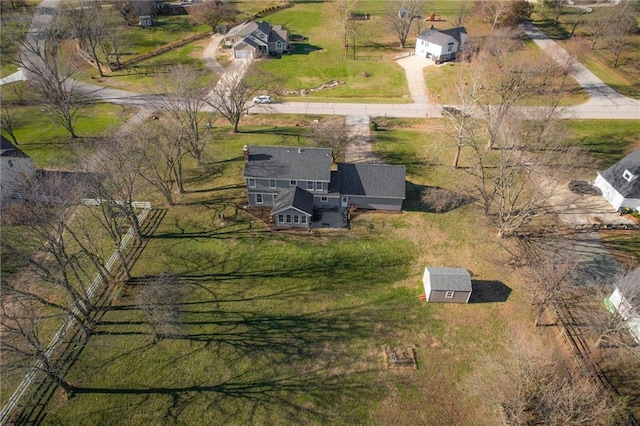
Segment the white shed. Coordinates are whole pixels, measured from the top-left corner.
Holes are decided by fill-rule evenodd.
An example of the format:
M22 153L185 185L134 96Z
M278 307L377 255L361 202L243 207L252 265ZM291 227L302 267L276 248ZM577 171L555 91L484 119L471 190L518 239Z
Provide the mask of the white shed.
M471 278L469 273L465 268L442 267L426 267L423 276L423 283L427 302L468 303L472 292L472 287Z

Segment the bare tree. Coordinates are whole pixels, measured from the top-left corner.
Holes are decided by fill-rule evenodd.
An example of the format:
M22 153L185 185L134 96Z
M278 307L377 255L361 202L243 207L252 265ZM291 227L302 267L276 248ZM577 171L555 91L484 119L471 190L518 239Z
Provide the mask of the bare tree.
M574 36L578 26L582 21L581 22L582 15L586 12L586 8L574 8L574 12L570 22L571 22L571 27L570 36Z
M559 18L562 16L564 9L564 5L567 0L544 0L543 4L548 7L554 19L554 25L558 25Z
M465 19L471 15L471 3L467 0L460 0L455 10L453 20L452 18L452 23L454 27L460 27L464 23Z
M354 26L355 24L352 15L355 9L356 0L336 0L334 2L338 17L337 20L340 25L343 39L344 59L348 59L349 42L349 38L353 33L355 29Z
M216 32L219 25L225 22L230 22L234 20L239 13L239 12L232 3L216 0L193 5L188 8L188 12L191 22L198 24L207 25L211 27L213 32Z
M630 46L632 37L638 31L638 25L636 19L636 13L633 6L630 1L624 1L614 6L613 15L614 13L613 23L608 39L614 56L613 67L618 65L621 54Z
M105 15L106 11L103 11L100 2L93 0L80 0L80 7L72 9L68 12L73 24L73 33L82 50L87 53L97 68L100 78L104 77L102 66L102 61L98 53L101 51L106 39L106 34L109 30L107 24Z
M208 89L202 85L201 80L203 76L192 68L182 65L178 65L170 68L168 73L162 84L165 95L162 101L162 105L175 122L181 126L184 132L184 148L196 161L199 167L202 163L202 158L205 146L211 135L204 133L204 124L212 121L210 114L203 112L207 103L205 99L207 95Z
M598 42L604 39L609 32L613 24L615 24L614 19L614 13L608 8L599 8L588 21L588 37L591 41L591 49L594 50Z
M8 135L12 140L15 145L19 145L14 131L17 124L16 121L15 116L11 114L9 110L6 105L2 105L0 113L0 124L2 132Z
M419 0L409 0L408 2L404 3L395 2L395 1L389 3L385 18L391 30L399 40L401 48L405 48L406 41L414 22L422 20L423 10L423 2Z
M511 342L499 359L492 358L480 363L481 367L466 380L473 395L486 403L499 407L503 423L509 425L558 424L571 425L588 424L595 425L624 424L628 419L624 400L611 395L595 386L587 377L579 373L572 373L573 369L560 355L545 349L542 343L535 341L533 335Z
M115 8L128 25L133 25L137 24L140 15L148 15L155 16L157 10L156 6L157 2L154 0L111 0L111 2Z
M44 180L35 176L21 192L26 201L12 205L5 214L16 219L19 225L3 228L2 244L7 257L16 259L25 265L24 275L4 280L2 284L4 292L21 296L38 302L49 307L61 310L76 320L86 333L90 334L94 322L92 316L94 307L88 290L96 272L107 278L107 272L99 259L91 255L86 244L73 228L72 221L84 193L83 184L70 177L57 175Z
M63 43L69 36L69 24L58 15L54 15L50 22L36 21L31 27L21 43L21 49L19 54L8 58L11 62L23 69L31 83L35 87L42 99L43 106L55 122L64 127L70 134L72 138L76 138L75 127L84 105L84 100L77 91L77 84L71 77L81 65L74 62L72 58L64 55ZM19 29L15 34L9 36L23 37Z
M183 178L183 161L186 153L183 147L185 143L185 133L180 124L167 117L163 117L155 122L148 122L141 126L131 135L136 145L135 150L143 155L140 170L140 176L162 194L169 205L175 205L176 201L175 195L176 191L180 194L184 193Z
M315 127L311 128L309 132L309 137L314 140L318 146L332 149L332 154L333 162L337 164L344 161L347 145L358 139L360 135L352 132L345 126L343 117L337 119L333 119L320 123Z
M106 30L103 34L99 48L102 54L111 67L115 66L118 67L121 65L120 59L123 53L122 51L124 43L123 31L121 31L116 20L111 14L103 13L103 18L104 26Z
M58 315L46 312L41 305L37 304L34 300L14 295L3 294L2 299L0 321L0 330L2 334L0 341L0 370L4 377L14 374L23 376L27 370L34 368L40 371L63 389L68 396L73 395L75 387L66 380L61 372L52 347L47 342L47 336L43 331L45 323L61 319Z
M476 7L482 15L490 24L492 30L502 28L514 28L528 19L533 11L533 5L529 4L526 0L477 0Z
M226 73L210 93L205 100L215 111L230 122L233 127L233 132L237 134L239 124L243 114L247 112L251 105L247 103L259 92L275 84L277 81L274 76L269 75L250 66L250 62L246 62L243 69L239 69L232 73Z
M596 347L607 346L624 349L629 353L640 359L640 344L634 340L633 331L629 328L640 313L640 267L625 275L620 276L615 279L615 291L612 296L612 288L608 286L600 287L603 290L597 293L598 308L590 309L585 319L588 328L597 335ZM600 302L606 300L608 310ZM640 336L634 337L640 339Z
M181 313L179 308L179 304L182 298L181 288L177 281L177 277L169 274L162 274L158 276L150 278L144 282L136 298L136 304L145 314L150 328L153 341L154 344L163 338L172 337L178 334L181 323Z

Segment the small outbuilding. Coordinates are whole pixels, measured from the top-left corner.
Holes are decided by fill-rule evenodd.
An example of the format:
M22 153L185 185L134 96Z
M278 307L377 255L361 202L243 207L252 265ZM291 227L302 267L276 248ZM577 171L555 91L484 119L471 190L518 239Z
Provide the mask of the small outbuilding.
M471 278L469 273L465 268L442 267L426 267L423 276L423 283L427 302L467 303L468 303L472 292Z

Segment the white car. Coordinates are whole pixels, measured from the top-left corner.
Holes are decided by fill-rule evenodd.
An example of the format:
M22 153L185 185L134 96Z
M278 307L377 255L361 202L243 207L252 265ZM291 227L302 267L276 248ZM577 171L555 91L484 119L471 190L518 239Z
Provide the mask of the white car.
M268 104L272 102L272 100L270 96L266 95L261 95L254 98L253 101L254 104Z

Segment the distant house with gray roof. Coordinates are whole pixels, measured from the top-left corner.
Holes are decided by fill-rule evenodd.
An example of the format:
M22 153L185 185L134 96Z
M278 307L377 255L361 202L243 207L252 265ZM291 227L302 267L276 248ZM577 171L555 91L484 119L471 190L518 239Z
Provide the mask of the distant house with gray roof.
M3 200L11 196L20 189L29 178L34 176L36 172L32 159L20 149L15 146L6 138L0 135L0 174L1 172L0 181L1 196Z
M381 164L361 164L341 163L337 165L337 170L332 170L332 150L328 148L263 146L244 146L245 176L249 206L270 206L274 222L279 228L295 227L310 228L315 211L331 211L346 214L347 208L400 211L405 197L405 167Z
M464 27L459 27L446 30L439 30L432 26L431 28L423 31L418 35L416 42L415 55L433 60L434 62L439 63L456 59L457 55L470 39Z
M423 276L423 283L427 302L434 302L461 303L468 303L472 292L472 287L471 278L469 272L463 268L441 267L426 267Z
M624 208L640 211L640 147L629 154L608 169L598 173L593 185L601 190L603 196L613 207L617 211Z
M281 25L273 25L264 21L247 21L234 27L225 34L222 42L233 49L235 58L257 58L270 56L278 56L289 51L289 40L288 31L284 29Z

